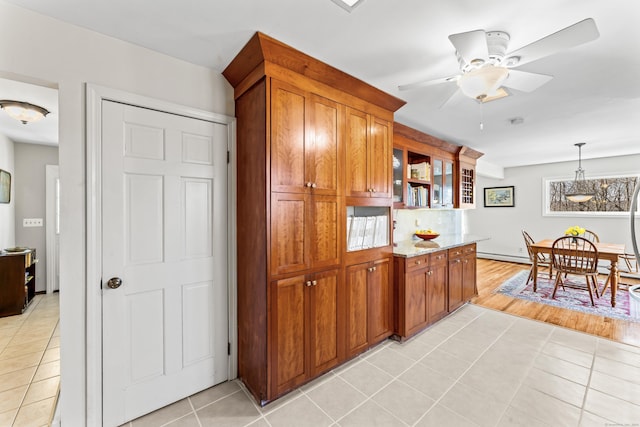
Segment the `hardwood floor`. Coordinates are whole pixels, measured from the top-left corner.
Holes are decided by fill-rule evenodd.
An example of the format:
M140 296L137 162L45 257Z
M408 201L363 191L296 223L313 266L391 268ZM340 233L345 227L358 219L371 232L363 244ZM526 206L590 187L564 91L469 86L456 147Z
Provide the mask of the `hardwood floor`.
M478 259L477 266L477 278L478 296L471 301L474 304L519 316L541 321L568 328L620 342L640 347L640 323L581 313L573 310L559 308L534 302L513 298L492 292L501 284L519 271L529 269L529 265L483 259ZM622 282L632 284L640 283L640 280L624 278Z

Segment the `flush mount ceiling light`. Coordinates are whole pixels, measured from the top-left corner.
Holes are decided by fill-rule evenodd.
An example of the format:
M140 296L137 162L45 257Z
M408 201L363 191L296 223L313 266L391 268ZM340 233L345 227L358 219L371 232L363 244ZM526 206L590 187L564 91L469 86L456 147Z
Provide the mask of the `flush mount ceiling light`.
M333 2L345 10L349 12L350 12L362 3L365 0L332 0Z
M574 182L569 191L570 192L565 193L565 197L569 200L573 202L582 203L591 200L596 193L588 189L585 177L585 172L581 166L581 147L586 143L577 143L573 145L578 146L579 152L579 164L578 168L575 173L575 177Z
M41 120L50 112L42 107L25 102L10 100L0 100L0 106L10 117L20 121L24 124Z

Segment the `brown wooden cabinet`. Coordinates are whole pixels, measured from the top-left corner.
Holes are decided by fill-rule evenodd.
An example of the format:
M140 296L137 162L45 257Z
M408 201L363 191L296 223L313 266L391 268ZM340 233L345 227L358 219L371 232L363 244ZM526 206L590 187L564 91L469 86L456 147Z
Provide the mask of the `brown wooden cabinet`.
M476 281L476 244L466 245L437 251L424 255L406 258L398 256L394 257L394 277L395 283L394 290L397 309L395 320L395 334L402 339L408 338L454 311L477 294Z
M347 193L350 206L391 206L391 161L393 114L404 102L261 33L256 33L222 73L234 88L237 124L236 161L238 356L238 375L259 403L264 404L345 360L347 335L345 300L348 286L344 286L346 254ZM391 251L390 244L385 247L387 258L367 280L364 318L356 316L350 325L355 329L365 327L368 344L391 332L391 312L389 259ZM384 249L374 248L350 253L349 265L379 260ZM348 170L358 171L346 184Z
M364 351L373 345L389 337L393 332L393 300L390 258L383 258L374 261L357 264L346 267L346 281L345 285L346 291L346 335L347 357L353 356Z
M393 140L395 161L401 163L394 168L394 199L396 208L412 207L451 208L474 208L476 199L475 182L475 170L476 160L483 154L467 147L453 144L395 122ZM429 179L419 179L411 176L411 165L427 162L430 171ZM419 199L413 193L422 192L424 195ZM427 202L424 201L425 194L428 198Z
M271 194L271 249L270 254L272 275L277 275L339 265L342 250L340 237L342 233L341 199L334 196L319 196L296 193L275 193Z
M392 194L392 146L391 123L385 120L352 108L346 108L346 169L347 196L356 197L367 197L390 198Z
M477 294L475 273L476 269L476 244L472 244L449 249L449 259L449 311L453 311L469 300Z
M280 280L272 283L271 320L273 341L272 350L273 369L272 394L278 395L289 390L336 365L339 359L339 339L338 292L340 288L340 270L330 270L314 274L297 276Z
M35 295L36 269L36 253L35 249L28 249L18 253L4 252L0 254L0 317L21 314L28 306Z
M396 334L404 338L411 336L448 314L447 296L448 268L446 251L439 251L431 254L411 258L395 257L394 262L398 310L396 322Z
M338 173L342 156L339 138L343 118L342 105L272 78L271 83L271 178L271 192L310 193L319 195L338 195L341 189L340 175Z

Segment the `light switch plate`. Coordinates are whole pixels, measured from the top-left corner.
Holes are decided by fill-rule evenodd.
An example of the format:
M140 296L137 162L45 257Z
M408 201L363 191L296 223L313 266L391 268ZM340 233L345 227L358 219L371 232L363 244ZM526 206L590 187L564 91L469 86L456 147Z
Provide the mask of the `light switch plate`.
M23 218L23 227L42 227L43 225L43 219L41 218Z

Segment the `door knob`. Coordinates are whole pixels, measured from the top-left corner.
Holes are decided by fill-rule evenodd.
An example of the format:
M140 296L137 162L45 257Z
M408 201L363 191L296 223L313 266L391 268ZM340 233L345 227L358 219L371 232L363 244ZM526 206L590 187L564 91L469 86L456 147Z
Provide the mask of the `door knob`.
M116 289L120 287L122 285L122 281L120 278L116 277L109 279L107 283L107 286L112 289Z

